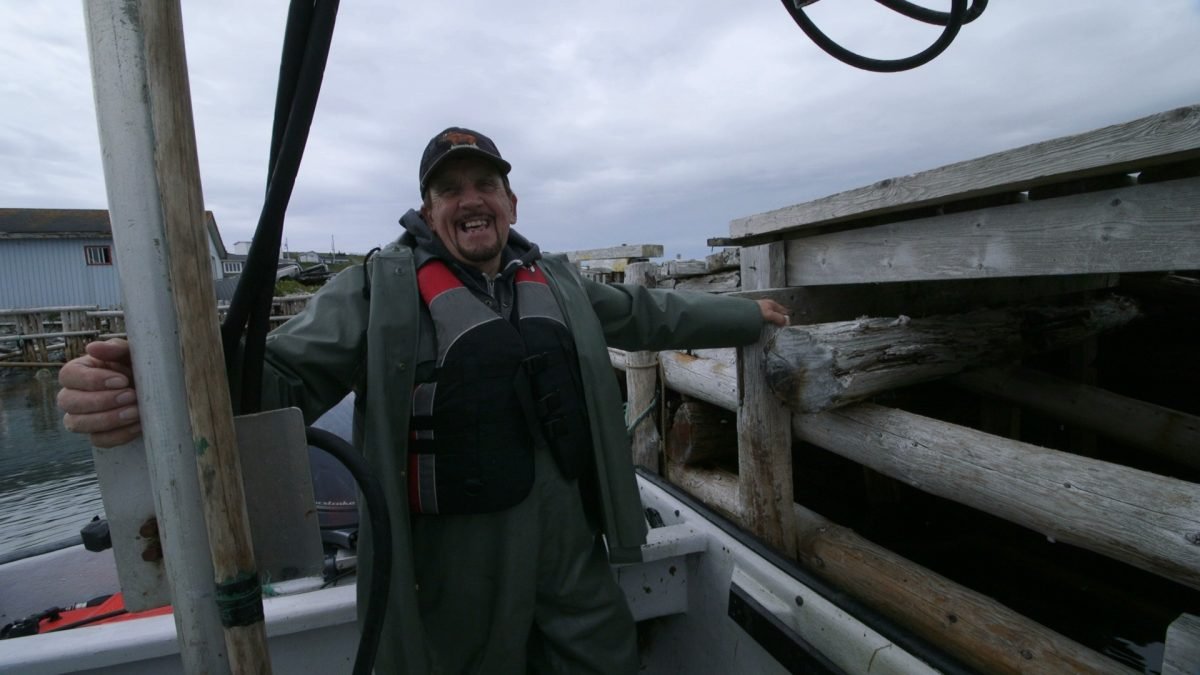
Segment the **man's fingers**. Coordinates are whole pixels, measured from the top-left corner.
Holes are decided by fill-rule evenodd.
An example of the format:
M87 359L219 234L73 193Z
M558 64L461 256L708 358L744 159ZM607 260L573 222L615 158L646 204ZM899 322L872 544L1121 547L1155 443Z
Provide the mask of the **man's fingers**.
M105 412L136 404L136 395L133 389L128 388L115 390L92 391L64 388L57 393L57 406L66 413L79 415Z
M94 433L90 435L90 440L93 446L100 448L108 448L123 445L137 438L141 435L141 426L139 422L119 429L98 433Z
M68 413L64 415L63 422L65 427L70 431L78 433L100 434L121 429L139 421L140 417L139 409L135 404L101 412L89 413Z
M120 338L113 338L105 341L97 341L89 343L85 346L87 354L100 361L111 362L120 362L126 364L130 363L130 349L127 341Z
M90 355L76 358L64 365L59 374L59 382L64 388L92 392L126 389L132 386L130 377L128 373L110 368L108 363L98 360Z

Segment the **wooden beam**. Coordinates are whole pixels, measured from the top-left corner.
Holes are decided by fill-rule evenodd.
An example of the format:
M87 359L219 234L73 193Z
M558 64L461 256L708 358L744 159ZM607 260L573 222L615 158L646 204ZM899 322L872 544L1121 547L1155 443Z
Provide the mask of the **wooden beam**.
M798 557L808 570L911 631L932 642L980 672L1021 674L1032 673L1134 673L1116 662L1004 606L989 597L953 582L882 547L800 505L794 504ZM738 477L728 472L670 465L672 481L715 510L738 522L738 514L727 511L737 502Z
M784 553L795 555L795 529L792 509L793 497L791 446L791 414L772 393L765 377L765 348L776 329L765 325L759 343L739 348L738 373L740 401L737 409L739 474L743 488L740 492L741 511L751 531ZM780 242L743 249L741 256L741 276L746 287L752 289L772 288L783 284L784 249Z
M625 259L640 258L644 259L662 257L663 253L663 246L646 244L638 245L629 245L623 244L619 246L597 249L592 249L564 252L570 262L598 260Z
M791 325L798 325L849 320L864 316L890 316L901 312L911 317L956 313L986 307L998 307L1028 303L1044 298L1111 288L1124 281L1124 276L1115 274L918 281L910 282L828 285L739 291L733 295L755 299L770 298L789 308Z
M1073 178L1134 171L1154 166L1200 157L1200 105L1193 105L1075 135L1029 145L911 175L889 179L813 201L735 220L730 225L730 236L735 239L783 232L934 205L992 194L1020 191Z
M658 271L658 278L675 278L708 274L710 272L707 262L703 260L671 260L662 264Z
M706 262L709 272L717 272L729 269L740 269L740 248L736 247L730 247L706 256Z
M967 390L1011 402L1076 426L1091 430L1148 453L1163 457L1190 467L1200 469L1200 417L1173 410L1039 372L1031 369L1018 367L1009 369L987 369L957 375L950 381Z
M1075 343L1103 331L1126 324L1138 315L1138 308L1129 300L1115 295L1075 305L984 310L957 315L909 319L905 317L860 319L853 321L787 327L776 332L766 348L765 373L772 390L794 411L809 413L830 409L899 387L927 381L972 368L1003 363L1026 354L1048 351Z
M1165 182L866 227L787 241L787 286L799 286L951 279L1200 269L1200 177Z
M942 496L1040 532L1053 541L1079 546L1194 588L1200 588L1200 485L1000 437L941 421L867 403L817 414L796 416L793 427L795 436L932 494Z

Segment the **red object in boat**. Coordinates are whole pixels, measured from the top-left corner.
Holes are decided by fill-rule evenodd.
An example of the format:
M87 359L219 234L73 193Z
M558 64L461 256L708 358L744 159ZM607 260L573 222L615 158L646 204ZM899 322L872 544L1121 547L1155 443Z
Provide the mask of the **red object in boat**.
M162 615L171 613L172 609L169 605L140 612L131 613L125 610L122 593L116 593L95 604L90 603L70 609L65 609L46 616L40 620L38 633L44 633L91 625L117 622Z

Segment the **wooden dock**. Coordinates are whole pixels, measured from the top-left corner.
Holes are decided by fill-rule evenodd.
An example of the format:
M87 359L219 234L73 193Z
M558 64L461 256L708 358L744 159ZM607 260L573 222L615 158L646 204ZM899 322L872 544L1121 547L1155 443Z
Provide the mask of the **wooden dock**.
M729 237L709 240L738 265L734 271L703 261L628 264L625 282L772 297L790 308L792 326L765 330L759 344L733 352L634 354L613 352L613 365L626 371L630 416L654 408L634 429L634 460L679 485L843 590L983 672L1128 672L1126 666L1016 611L983 593L944 577L811 510L797 492L825 477L808 475L816 457L834 456L862 467L861 491L844 497L902 511L917 493L995 517L1052 542L1064 554L1079 550L1154 577L1194 602L1159 634L1167 649L1163 672L1195 672L1179 666L1200 643L1200 441L1200 365L1195 347L1200 324L1200 106L1193 106L875 184L732 222Z
M124 310L119 309L104 309L94 306L66 306L17 309L0 309L0 368L57 368L66 361L84 354L84 348L87 342L125 336ZM309 295L294 295L274 298L270 320L272 325L278 325L298 313L307 303ZM218 313L222 318L226 307L218 307Z

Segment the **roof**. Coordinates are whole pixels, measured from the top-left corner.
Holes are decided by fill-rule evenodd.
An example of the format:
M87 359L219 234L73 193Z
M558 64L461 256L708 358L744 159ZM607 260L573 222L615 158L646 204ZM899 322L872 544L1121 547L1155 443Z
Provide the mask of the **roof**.
M62 238L111 237L111 225L108 210L92 209L50 209L0 208L0 239ZM212 211L205 211L205 218L210 237L221 259L225 259L227 255Z

